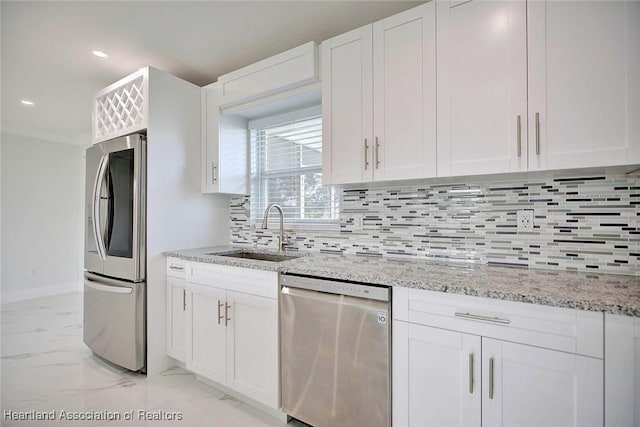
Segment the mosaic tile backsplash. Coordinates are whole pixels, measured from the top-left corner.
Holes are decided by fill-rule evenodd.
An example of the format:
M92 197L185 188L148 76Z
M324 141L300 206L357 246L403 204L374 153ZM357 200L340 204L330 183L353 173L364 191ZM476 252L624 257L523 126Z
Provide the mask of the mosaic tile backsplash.
M640 178L636 175L605 175L567 178L521 179L517 181L492 181L442 185L436 184L348 188L341 190L339 231L286 231L292 249L376 256L451 259L489 264L635 275L640 275L640 235L638 226L640 195ZM250 197L243 196L231 198L231 244L277 248L277 230L261 230L250 225ZM522 209L534 209L534 230L527 232L517 231L516 212Z

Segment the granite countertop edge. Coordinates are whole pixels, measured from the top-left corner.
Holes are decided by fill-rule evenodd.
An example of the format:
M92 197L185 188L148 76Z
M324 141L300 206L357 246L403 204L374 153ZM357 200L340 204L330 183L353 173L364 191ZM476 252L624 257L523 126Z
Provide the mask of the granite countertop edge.
M174 257L189 261L208 263L261 270L321 277L325 278L433 291L550 306L602 312L613 314L640 317L640 277L598 273L594 274L556 270L515 268L474 263L468 263L421 259L400 259L380 257L366 257L295 251L288 251L283 254L298 257L291 260L275 262L227 257L221 255L241 251L271 254L278 253L273 250L250 247L219 246L214 247L169 251L162 253L167 257Z

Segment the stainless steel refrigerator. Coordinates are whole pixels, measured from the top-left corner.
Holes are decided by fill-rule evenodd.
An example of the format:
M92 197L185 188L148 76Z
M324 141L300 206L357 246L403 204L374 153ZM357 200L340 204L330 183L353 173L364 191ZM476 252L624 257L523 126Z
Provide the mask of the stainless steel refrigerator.
M146 140L144 135L134 134L96 144L86 150L85 241L84 268L84 308L83 335L84 341L96 355L113 363L133 371L144 370L146 362L146 250L145 239Z

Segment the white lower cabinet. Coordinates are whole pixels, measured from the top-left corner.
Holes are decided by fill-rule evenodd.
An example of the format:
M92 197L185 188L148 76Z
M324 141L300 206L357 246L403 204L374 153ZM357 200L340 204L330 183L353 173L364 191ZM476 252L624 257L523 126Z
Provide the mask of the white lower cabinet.
M482 338L482 426L519 426L524 427L553 426L564 427L603 426L603 360L559 351L486 338Z
M201 376L273 409L279 410L278 315L277 288L278 284L277 273L218 265L186 262L186 276L182 289L173 277L167 277L168 317L168 341L180 345L168 344L168 355L184 362L187 369ZM172 350L172 345L183 350Z
M606 427L631 426L640 426L640 318L618 315L607 315L605 317L605 423Z
M227 358L226 343L227 331L225 325L225 314L226 294L225 290L214 287L191 284L189 294L190 309L188 323L190 327L190 340L186 363L188 368L194 372L219 383L226 384L226 364Z
M277 326L278 324L278 306L276 300L245 294L233 292L227 292L227 302L229 306L227 334L227 386L259 401L271 407L277 408L279 402L278 381L279 383Z
M480 414L481 408L480 391L481 381L480 376L481 338L472 335L398 321L393 322L393 426L460 426L469 427L480 426Z
M168 258L166 264L166 292L167 334L167 355L183 363L186 361L187 314L186 310L187 306L185 263L183 260L176 258Z
M393 426L516 426L520 427L557 426L602 426L604 422L604 397L602 345L603 335L603 314L538 306L473 297L394 289L393 354Z
M168 333L167 340L167 354L171 357L182 362L186 361L186 344L187 324L186 301L186 280L172 277L167 277L167 329Z

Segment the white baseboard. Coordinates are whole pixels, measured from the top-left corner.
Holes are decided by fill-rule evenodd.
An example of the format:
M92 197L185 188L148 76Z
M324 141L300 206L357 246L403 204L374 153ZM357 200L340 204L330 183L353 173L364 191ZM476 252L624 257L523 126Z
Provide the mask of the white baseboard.
M71 282L60 285L36 288L32 289L10 292L4 292L0 293L0 304L4 304L9 303L28 300L41 297L60 294L64 293L82 291L83 289L83 284L82 280L77 282Z

